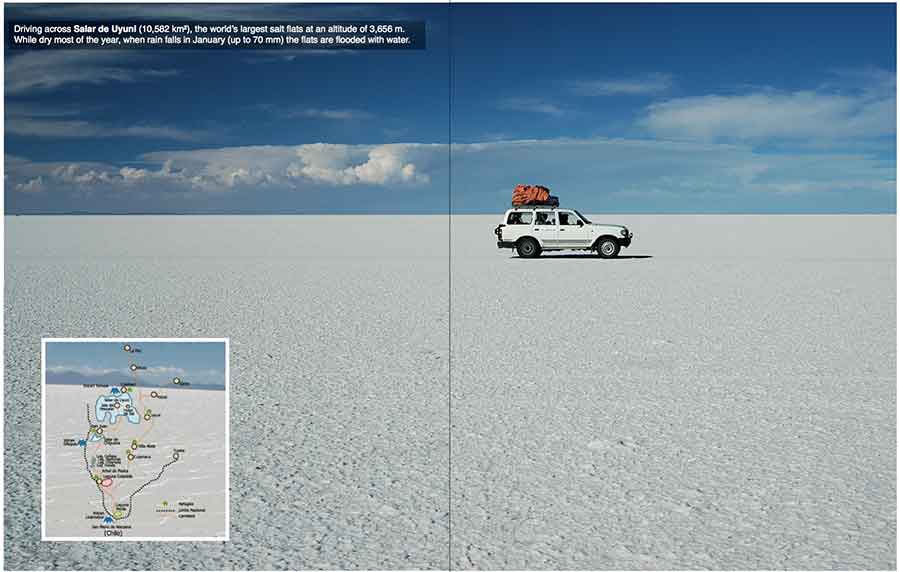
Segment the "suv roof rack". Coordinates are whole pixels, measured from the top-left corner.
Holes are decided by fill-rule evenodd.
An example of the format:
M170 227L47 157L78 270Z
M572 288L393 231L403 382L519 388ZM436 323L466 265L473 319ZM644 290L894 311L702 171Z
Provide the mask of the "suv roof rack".
M533 204L529 205L514 205L510 208L513 210L526 209L535 209L539 208L548 209L557 209L562 207L555 205L550 205Z

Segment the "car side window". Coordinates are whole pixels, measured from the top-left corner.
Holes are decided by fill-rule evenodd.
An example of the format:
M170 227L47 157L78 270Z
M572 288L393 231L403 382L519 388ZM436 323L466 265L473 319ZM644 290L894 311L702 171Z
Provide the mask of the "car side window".
M555 225L555 213L551 212L537 212L536 225Z
M560 225L577 226L578 222L578 218L574 213L568 212L559 212Z
M531 212L511 212L508 217L507 224L512 225L531 225L533 216Z

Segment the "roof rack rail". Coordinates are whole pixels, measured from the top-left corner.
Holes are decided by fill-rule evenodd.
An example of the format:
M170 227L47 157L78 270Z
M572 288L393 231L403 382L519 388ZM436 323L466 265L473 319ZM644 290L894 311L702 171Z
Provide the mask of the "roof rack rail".
M512 205L512 210L523 209L529 209L544 208L555 209L562 208L558 205L554 205L546 204L548 205L538 204L532 204L530 205Z

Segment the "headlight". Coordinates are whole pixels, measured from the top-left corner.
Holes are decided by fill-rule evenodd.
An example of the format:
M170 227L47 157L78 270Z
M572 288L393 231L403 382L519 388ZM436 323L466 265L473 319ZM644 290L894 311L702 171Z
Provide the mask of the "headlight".
M628 230L627 228L623 228L620 232L620 233L623 237L627 237L628 235Z

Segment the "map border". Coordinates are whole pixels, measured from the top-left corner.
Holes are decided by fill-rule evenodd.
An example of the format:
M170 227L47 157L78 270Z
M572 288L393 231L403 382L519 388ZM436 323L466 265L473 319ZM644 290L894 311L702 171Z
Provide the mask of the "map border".
M230 541L230 369L230 338L123 338L71 337L67 338L41 337L41 542L48 542L226 542ZM225 535L213 537L109 537L105 536L95 537L49 537L46 533L46 481L45 458L46 434L45 402L46 394L46 346L47 342L56 343L90 342L137 343L157 342L161 343L192 342L224 342L225 346L225 475L226 479L225 498Z

